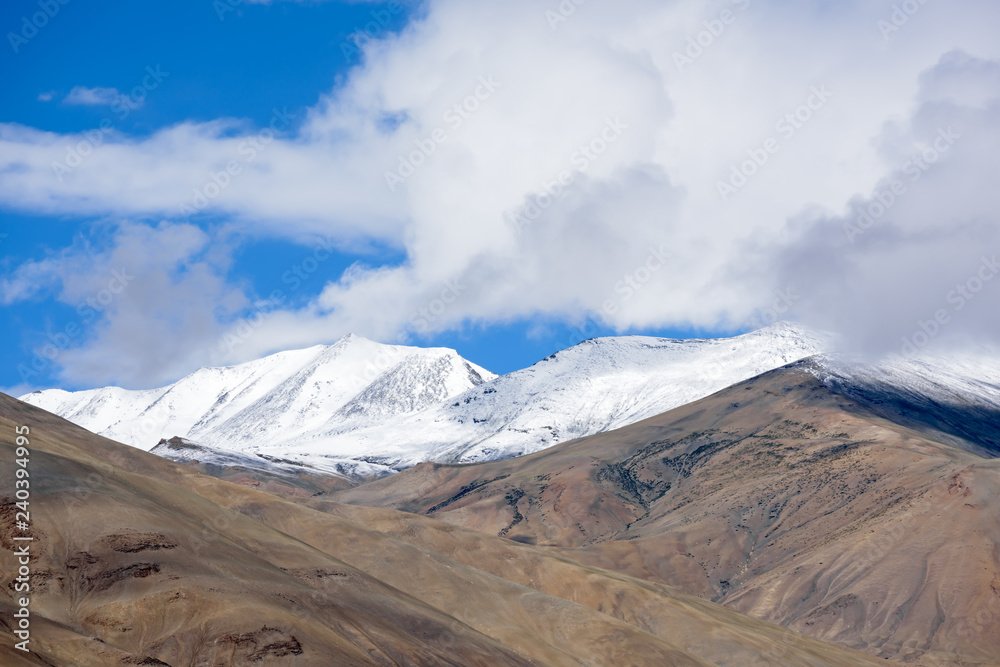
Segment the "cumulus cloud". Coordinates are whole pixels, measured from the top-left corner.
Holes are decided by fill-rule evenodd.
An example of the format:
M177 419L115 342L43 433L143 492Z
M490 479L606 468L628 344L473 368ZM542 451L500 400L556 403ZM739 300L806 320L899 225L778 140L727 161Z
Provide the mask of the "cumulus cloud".
M171 217L205 213L236 219L250 232L307 240L318 234L346 243L370 239L403 249L407 261L392 267L355 267L300 311L273 310L224 361L236 361L285 347L327 341L351 330L381 339L543 314L572 319L592 315L617 328L675 325L720 329L739 327L786 289L797 295L788 316L833 329L849 328L865 347L891 347L922 318L934 315L942 287L978 270L969 250L994 242L988 160L996 153L994 86L1000 50L992 28L1000 18L1000 5L973 0L926 4L889 32L894 2L626 1L615 4L432 0L404 31L366 44L363 63L321 101L296 117L278 108L270 127L255 128L230 120L179 124L141 140L110 139L60 180L51 165L65 159L67 137L10 124L0 126L0 201L26 210ZM949 125L963 136L880 220L851 243L844 229ZM949 331L985 332L985 324L955 314ZM235 324L217 315L216 327Z
M799 311L808 321L843 332L861 350L871 352L908 352L961 337L995 338L1000 296L1000 195L991 182L1000 142L1000 63L951 52L920 77L919 105L908 120L888 124L879 147L892 168L868 195L854 198L846 215L793 220L789 226L790 243L767 247L765 264L775 268L776 285L791 285L804 297Z
M89 106L111 106L123 99L121 94L116 88L100 87L95 87L75 86L64 99L64 103L72 105Z
M205 351L190 343L217 339L223 332L223 325L249 304L242 291L225 283L228 258L225 249L211 244L211 238L199 228L188 224L162 223L156 226L126 222L106 231L110 241L97 245L82 235L73 246L44 259L24 263L0 284L0 294L5 304L38 297L40 292L53 291L57 299L73 308L73 317L38 338L34 359L21 367L22 380L29 384L50 361L59 364L63 381L73 386L115 383L136 388L164 383L207 361Z

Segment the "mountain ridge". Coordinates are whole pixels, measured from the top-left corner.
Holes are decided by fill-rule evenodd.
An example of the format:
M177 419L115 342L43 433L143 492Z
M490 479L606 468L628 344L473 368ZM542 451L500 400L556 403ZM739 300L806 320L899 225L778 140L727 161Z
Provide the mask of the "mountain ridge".
M19 455L16 436L30 426L31 476L31 656L14 649L10 631L0 645L0 662L6 665L94 666L127 665L263 664L290 667L341 665L517 665L644 664L653 665L768 664L776 660L817 667L876 665L871 657L781 628L662 586L574 562L542 550L391 510L326 504L319 510L252 488L231 484L87 431L61 418L0 394L0 458L10 467ZM0 497L0 552L14 553L13 497ZM0 577L9 582L19 575L17 558L0 557ZM8 619L17 607L11 585L0 596L0 613Z
M179 436L209 447L241 453L249 450L242 442L299 437L304 424L322 424L347 408L342 420L366 424L402 411L414 410L496 377L493 373L461 358L453 349L382 345L350 333L330 346L321 345L276 354L235 366L202 368L165 387L148 390L128 390L112 387L76 392L50 390L24 395L25 402L47 409L93 431L147 451L162 439ZM347 462L353 475L377 474L380 470L359 462ZM367 397L368 403L360 414L350 414L349 409ZM337 463L323 467L326 471L339 474ZM376 396L371 391L376 383L382 388ZM412 376L420 381L399 381Z
M593 338L555 353L523 369L499 377L462 358L455 350L382 345L357 336L346 336L335 344L275 354L240 366L202 369L165 388L130 392L116 387L72 393L55 390L22 398L104 435L148 450L161 439L178 436L211 450L227 451L259 461L283 459L315 471L361 480L388 474L425 461L464 463L502 459L529 454L566 441L611 430L652 417L785 365L810 359L807 368L831 387L893 420L932 430L960 445L990 456L1000 454L1000 358L991 356L888 358L874 364L837 355L833 336L788 323L781 323L733 338L680 340L641 336Z
M51 390L22 397L26 402L43 407L105 436L148 449L161 439L178 436L214 449L294 459L317 469L360 477L389 473L425 460L478 460L507 457L535 451L563 440L617 427L702 397L738 381L826 349L824 336L784 322L760 331L732 338L680 340L637 336L596 338L557 352L525 369L499 377L446 349L386 346L351 335L334 344L278 354L235 367L201 369L164 389L133 391L109 388L73 393ZM339 348L360 349L346 376L327 359Z
M926 665L993 665L1000 649L1000 520L995 510L1000 487L1000 460L887 419L825 385L805 360L769 372L663 414L614 430L562 443L523 457L470 464L422 463L390 477L305 502L318 508L328 501L401 510L554 551L566 558L668 585L821 639L861 650L879 658Z

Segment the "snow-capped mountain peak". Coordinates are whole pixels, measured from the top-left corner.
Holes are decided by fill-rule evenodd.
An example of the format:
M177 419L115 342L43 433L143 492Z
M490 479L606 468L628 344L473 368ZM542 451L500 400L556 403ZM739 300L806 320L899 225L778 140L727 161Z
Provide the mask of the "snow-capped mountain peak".
M22 400L60 415L97 433L148 450L163 438L180 435L203 444L228 449L243 449L256 442L287 439L353 422L363 424L419 409L497 376L461 358L454 350L380 344L356 335L347 335L334 343L280 353L234 366L202 368L164 388L134 391L113 387L77 392L50 390L28 394Z
M830 350L832 337L795 325L780 323L752 333L726 339L680 340L638 336L595 338L556 353L527 368L499 377L460 357L454 350L386 345L349 335L331 345L284 352L233 367L201 369L167 387L140 392L111 388L71 393L51 390L23 398L101 434L148 450L162 438L179 436L205 447L268 459L276 458L349 475L383 474L424 461L467 462L504 458L537 451L559 442L621 427L704 397L740 381Z
M294 453L309 459L319 451L336 451L338 455L379 461L396 468L425 460L468 462L508 457L533 452L566 440L620 427L703 397L742 380L822 352L831 346L830 336L784 323L735 338L682 340L635 336L595 338L556 353L529 367L473 387L430 408L398 416L363 429L319 431L295 443L265 445L260 451Z

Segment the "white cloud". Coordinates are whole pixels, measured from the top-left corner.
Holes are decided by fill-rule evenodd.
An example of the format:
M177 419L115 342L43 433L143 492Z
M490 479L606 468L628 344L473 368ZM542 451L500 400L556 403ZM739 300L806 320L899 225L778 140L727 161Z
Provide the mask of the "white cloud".
M38 95L37 100L45 102L51 101L55 95L55 91L46 91L48 92L43 92Z
M71 247L42 260L25 262L0 287L5 304L31 298L44 290L53 290L58 300L73 307L75 314L57 328L40 334L34 346L38 353L21 376L27 385L36 379L34 364L52 358L60 367L62 380L73 386L114 383L132 387L162 384L207 361L203 341L218 339L225 323L249 304L242 291L226 284L224 277L228 267L227 249L196 227L184 224L162 223L156 226L125 222L110 230L111 238L108 248L96 248L83 236Z
M761 274L804 295L799 312L811 322L846 333L861 349L872 352L902 351L961 338L995 339L1000 308L1000 192L991 182L1000 145L1000 62L977 59L954 51L921 76L920 104L908 119L887 125L879 147L892 169L869 193L852 201L849 214L794 220L789 225L790 242L768 247L764 264L773 270Z
M272 313L227 362L284 347L330 340L349 330L385 339L424 325L434 329L548 313L570 318L594 314L616 327L668 325L739 326L790 280L803 295L790 314L837 328L883 315L879 303L913 304L890 317L879 334L857 330L857 339L885 346L939 295L931 278L902 268L935 257L953 273L965 271L970 237L992 242L990 156L996 156L993 87L1000 44L994 39L1000 5L973 0L928 4L885 39L878 24L892 16L892 1L716 2L632 0L583 4L562 16L557 2L432 0L408 29L366 46L364 64L304 116L279 125L277 139L231 121L179 124L147 139L108 141L60 183L52 174L52 162L65 159L66 137L19 126L0 125L0 202L37 211L176 217L181 207L196 202L259 233L377 240L405 249L408 261L396 268L355 269L302 311ZM894 238L887 224L849 245L843 237L841 215L868 197L941 125L961 123L967 137L892 213L913 217ZM722 202L716 186L772 138L781 146L729 201ZM563 193L520 233L509 221L566 170L573 176ZM834 95L790 136L777 121L798 111L818 85ZM610 118L629 125L599 156L580 160L580 148L598 139ZM449 280L459 280L462 294L429 321L420 311L436 303ZM670 252L670 260L634 289L653 248ZM391 192L384 174L397 170L401 159L422 164ZM482 76L500 83L493 93L475 98ZM690 47L690 64L676 58ZM230 162L240 173L224 174Z
M64 99L64 103L72 105L91 106L111 106L119 102L122 98L122 94L115 88L101 87L93 87L75 86Z

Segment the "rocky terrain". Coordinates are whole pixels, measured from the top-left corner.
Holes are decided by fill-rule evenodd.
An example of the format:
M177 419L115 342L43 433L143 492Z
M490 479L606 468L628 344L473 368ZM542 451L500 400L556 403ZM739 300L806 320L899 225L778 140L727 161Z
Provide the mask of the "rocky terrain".
M926 664L996 665L1000 648L1000 463L969 442L957 445L954 436L933 439L936 429L917 430L897 423L828 386L822 368L805 361L738 384L712 396L624 428L562 444L522 458L472 465L420 464L393 477L334 494L336 501L400 509L545 549L575 561L660 583L818 638L861 650L879 658Z
M113 389L28 395L33 403L52 402L75 420L146 414L166 404L169 425L195 419L221 446L164 436L148 453L103 438L30 405L3 396L0 411L12 439L14 424L30 424L38 454L32 461L33 514L41 543L36 573L39 644L51 664L316 664L411 664L590 664L847 665L851 664L998 665L1000 646L1000 366L995 355L898 358L871 363L820 353L820 339L786 324L737 338L691 342L633 337L589 340L515 373L496 378L446 350L414 352L350 337L333 346L279 355L240 367L202 370L155 397ZM129 416L107 428L131 433L143 423ZM300 419L288 441L276 437L288 420ZM5 496L6 527L14 507Z
M343 505L315 497L315 506L225 481L88 432L60 418L0 394L0 453L5 471L14 469L16 426L30 426L31 534L31 655L14 650L11 630L17 562L13 554L13 497L0 498L0 637L0 662L6 665L333 665L855 665L884 664L852 650L818 641L658 583L571 559L558 552L462 528L445 521L386 509Z

